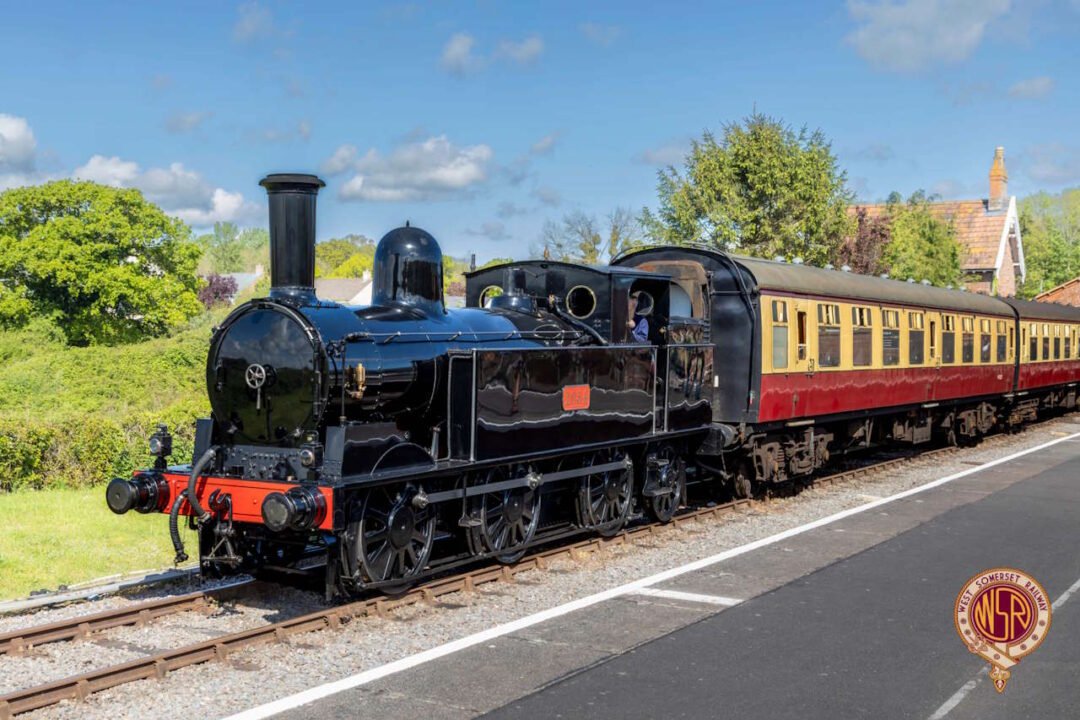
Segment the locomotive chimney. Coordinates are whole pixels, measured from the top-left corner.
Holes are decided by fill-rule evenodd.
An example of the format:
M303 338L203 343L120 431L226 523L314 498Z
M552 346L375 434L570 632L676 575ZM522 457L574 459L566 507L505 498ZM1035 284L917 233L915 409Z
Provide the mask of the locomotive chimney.
M268 192L269 210L271 297L291 298L300 302L314 299L316 196L325 183L313 174L270 174L258 183Z

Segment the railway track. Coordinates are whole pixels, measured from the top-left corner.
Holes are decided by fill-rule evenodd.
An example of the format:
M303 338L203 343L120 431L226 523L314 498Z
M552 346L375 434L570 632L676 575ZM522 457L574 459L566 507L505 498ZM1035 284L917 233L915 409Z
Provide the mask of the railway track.
M196 643L9 693L0 697L0 720L69 700L83 700L97 692L142 679L164 678L169 672L205 662L226 660L231 654L249 647L284 641L296 635L323 629L336 629L353 620L369 616L386 617L398 609L423 603L436 604L443 597L496 582L512 582L519 573L547 569L552 562L562 559L578 560L601 551L693 522L730 513L751 500L737 500L688 510L676 516L670 524L649 523L629 528L610 538L590 538L533 553L511 566L489 565L424 583L396 597L379 596L364 599ZM145 623L167 615L207 607L210 599L223 599L222 591L239 594L254 582L248 581L229 587L143 603L131 607L15 631L0 636L0 653L17 654L42 643L81 639L98 630ZM828 485L881 472L938 455L955 453L958 448L946 447L890 459L813 479L808 485Z

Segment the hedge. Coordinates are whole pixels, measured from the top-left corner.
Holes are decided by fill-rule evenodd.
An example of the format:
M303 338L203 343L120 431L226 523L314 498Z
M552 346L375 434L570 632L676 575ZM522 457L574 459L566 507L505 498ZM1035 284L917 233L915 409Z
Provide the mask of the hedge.
M43 324L16 332L0 332L0 491L98 485L150 463L146 441L159 423L167 423L174 438L174 452L169 462L178 464L191 462L195 418L208 414L204 371L210 328L216 317L208 315L178 335L125 346L68 347L58 340L55 329Z

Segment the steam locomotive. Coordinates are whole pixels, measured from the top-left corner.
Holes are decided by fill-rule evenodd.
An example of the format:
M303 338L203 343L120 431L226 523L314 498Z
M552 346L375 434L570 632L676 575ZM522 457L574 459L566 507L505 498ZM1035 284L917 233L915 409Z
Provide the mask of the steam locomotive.
M538 543L581 532L615 534L640 510L661 521L671 520L693 483L723 487L738 496L809 475L834 456L890 443L963 442L1051 411L1075 409L1080 375L1080 309L988 297L798 265L736 257L705 248L654 247L632 252L601 268L544 260L509 263L468 273L466 309L444 306L441 249L433 236L409 224L386 233L375 250L371 307L351 307L318 299L314 293L315 203L322 181L311 175L271 175L260 181L270 197L271 294L238 306L212 335L205 374L213 416L198 420L192 464L170 466L171 438L163 428L149 440L155 466L109 483L105 497L113 512L167 512L178 562L187 557L178 529L182 517L198 532L200 569L207 574L323 571L327 597L376 587L393 592L435 571L486 557L510 564ZM644 296L651 310L642 322L631 301Z

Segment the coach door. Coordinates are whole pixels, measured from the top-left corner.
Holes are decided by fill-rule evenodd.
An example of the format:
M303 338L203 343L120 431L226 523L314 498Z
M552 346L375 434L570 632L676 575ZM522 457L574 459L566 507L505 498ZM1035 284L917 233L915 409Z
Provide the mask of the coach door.
M816 369L815 357L816 353L816 337L812 331L811 320L813 307L811 303L805 299L793 299L790 304L792 308L793 341L794 351L792 357L791 372L793 376L798 377L804 376L808 378L812 377ZM799 417L802 413L802 408L806 406L808 398L801 396L802 391L796 388L791 395L791 408L793 417ZM793 385L797 388L803 384L796 379Z
M941 379L941 369L942 365L941 354L942 339L940 334L941 326L940 314L935 312L926 312L926 321L928 333L927 350L927 364L934 369L927 388L927 400L935 400L938 394L937 390Z

